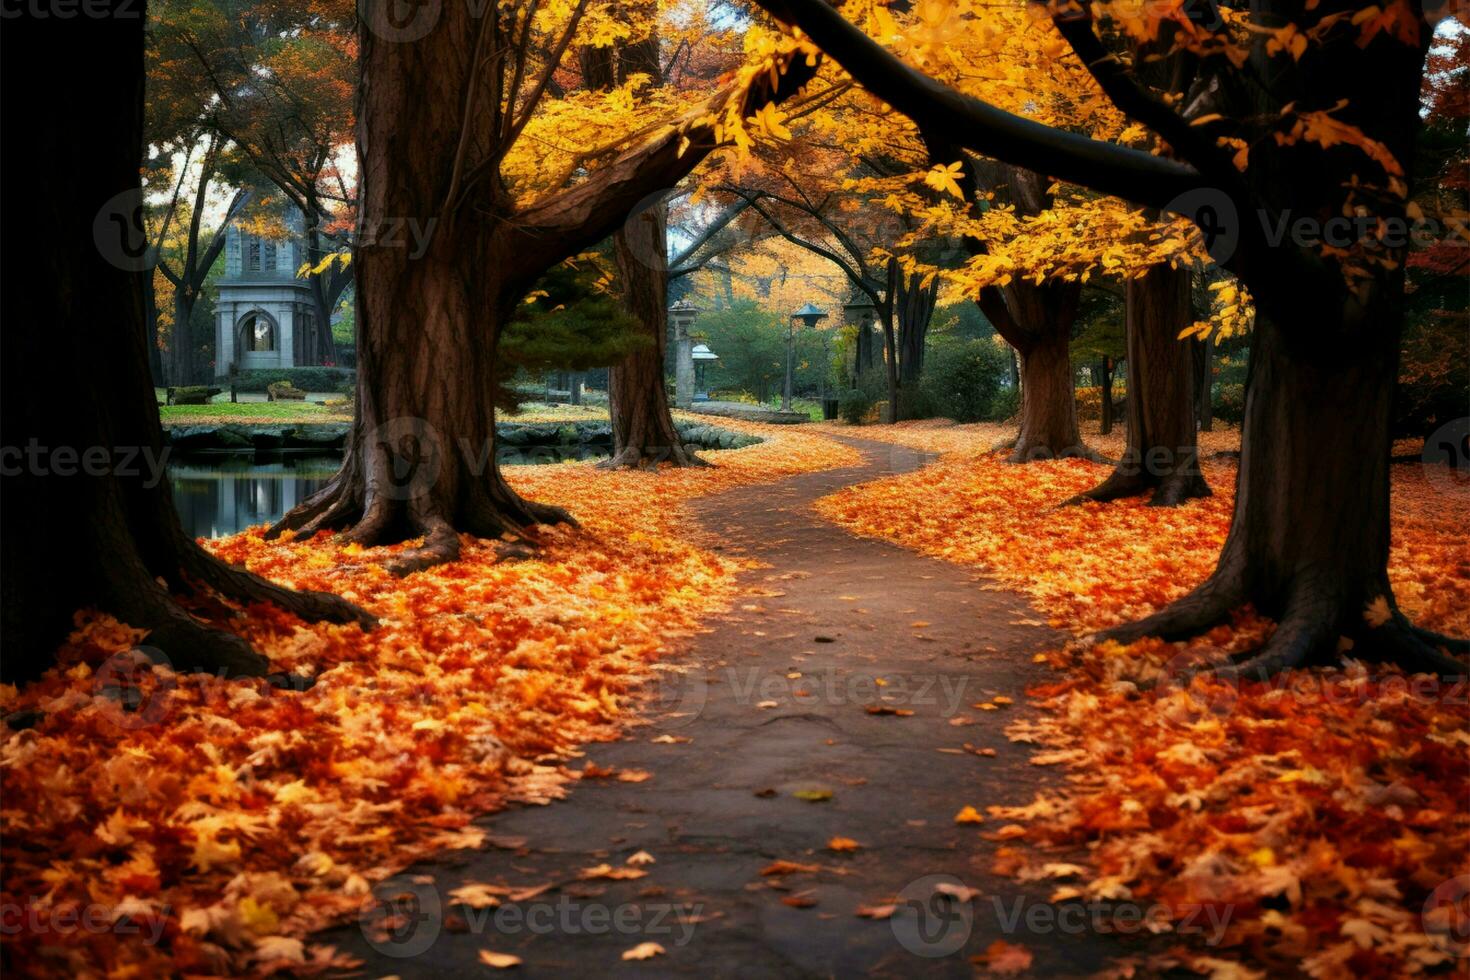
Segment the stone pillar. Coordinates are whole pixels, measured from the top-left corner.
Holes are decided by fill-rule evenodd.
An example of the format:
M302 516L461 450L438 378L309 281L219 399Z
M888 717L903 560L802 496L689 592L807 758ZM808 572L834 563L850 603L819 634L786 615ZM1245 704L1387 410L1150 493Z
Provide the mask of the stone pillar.
M234 321L232 315L233 304L220 303L216 313L217 326L216 365L215 374L217 378L228 376L229 368L235 357Z
M682 300L669 308L669 320L674 332L675 366L675 406L686 409L692 406L695 387L695 374L692 354L694 343L691 334L691 328L701 310L686 300Z
M277 339L277 347L278 363L280 367L291 367L295 365L294 356L294 336L293 307L290 303L279 306L278 317L279 335Z

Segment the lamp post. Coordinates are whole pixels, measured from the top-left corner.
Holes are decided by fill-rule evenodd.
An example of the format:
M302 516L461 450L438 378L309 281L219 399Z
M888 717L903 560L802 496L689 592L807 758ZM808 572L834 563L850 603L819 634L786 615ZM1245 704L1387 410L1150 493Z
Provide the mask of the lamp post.
M687 300L680 300L668 309L668 318L673 328L675 348L675 405L680 408L689 408L693 400L695 384L695 375L692 352L693 342L690 331L701 309Z
M807 327L815 327L816 323L827 316L826 312L809 302L797 310L791 315L788 327L786 367L783 393L782 412L790 412L794 380L794 334L798 320Z
M856 327L855 349L853 378L860 376L864 368L863 359L871 345L871 331L876 308L868 294L855 286L852 294L843 307L845 322Z

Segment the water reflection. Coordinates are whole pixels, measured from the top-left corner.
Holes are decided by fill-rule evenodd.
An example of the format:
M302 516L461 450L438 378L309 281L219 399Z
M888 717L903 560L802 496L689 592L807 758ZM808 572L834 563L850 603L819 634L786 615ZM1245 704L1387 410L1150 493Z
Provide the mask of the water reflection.
M257 524L272 523L329 481L341 465L340 454L294 454L289 452L271 456L221 453L192 455L172 460L169 470L174 499L184 530L193 537L219 537L233 534ZM607 458L606 447L544 446L518 449L503 448L496 456L500 466L535 465Z
M185 531L194 537L217 537L229 535L256 524L273 522L326 483L336 472L342 460L338 455L288 455L260 460L248 455L197 456L174 462L169 469L175 504Z

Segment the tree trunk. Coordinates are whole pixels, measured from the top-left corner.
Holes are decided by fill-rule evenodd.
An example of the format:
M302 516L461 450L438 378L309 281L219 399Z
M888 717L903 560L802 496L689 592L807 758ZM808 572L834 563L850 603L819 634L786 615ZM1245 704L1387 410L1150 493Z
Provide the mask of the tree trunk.
M173 301L173 322L171 326L169 357L171 384L176 386L191 385L195 378L191 323L194 298L183 286L175 286Z
M1193 386L1194 367L1191 346L1177 337L1191 319L1189 270L1159 263L1125 284L1128 377L1127 442L1123 456L1105 482L1074 499L1079 500L1110 501L1154 491L1151 503L1156 506L1175 506L1186 500L1211 494L1198 465Z
M888 397L888 405L883 422L894 423L901 418L901 386L898 362L898 354L895 331L895 315L896 302L902 277L896 258L889 258L887 265L887 284L885 294L887 301L881 311L885 368Z
M150 376L144 293L151 271L128 259L144 240L132 210L141 203L144 19L142 4L122 5L78 20L28 20L12 23L4 33L6 79L34 57L46 63L86 62L89 73L61 73L6 115L6 139L28 150L6 162L4 262L28 288L5 290L3 411L0 415L0 445L19 448L5 451L6 493L0 548L3 564L4 671L7 677L31 677L48 666L77 609L92 607L149 632L146 649L163 652L175 669L264 675L269 662L237 635L208 627L177 602L175 595L207 589L240 603L272 602L307 618L371 623L365 613L335 596L290 591L216 560L185 535L173 506ZM74 382L67 398L53 399L33 365L54 360L67 364ZM93 239L97 216L114 217L115 240Z
M937 279L924 286L920 275L914 274L900 280L895 303L898 315L898 334L900 385L911 390L916 387L922 375L926 340L937 297L938 284Z
M498 83L484 94L488 104L467 112L464 99L503 70L500 51L486 56L481 43L500 44L509 36L505 22L483 31L480 17L502 17L503 8L445 4L431 32L414 40L391 40L359 17L360 73L357 96L357 143L360 183L357 277L359 364L356 416L343 467L329 484L279 521L268 533L348 528L348 539L366 545L422 537L422 544L400 554L388 567L401 575L458 557L461 532L515 542L508 547L523 554L530 525L572 520L562 509L527 502L506 485L497 463L493 403L502 373L497 350L501 331L534 281L553 265L614 233L646 197L679 181L718 145L713 124L672 127L605 162L577 183L518 208L498 169L535 103L510 107L512 122L503 120ZM762 78L741 92L724 89L712 98L713 109L731 108L745 117L800 90L817 68L801 60L775 78ZM412 250L362 234L364 220L395 215L438 216L429 240Z
M661 198L629 219L614 237L615 257L624 291L623 306L631 314L646 342L609 369L609 399L614 442L613 457L601 465L607 468L635 468L666 462L679 466L705 464L692 450L681 445L670 413L664 375L667 328L667 299L664 260L667 250L665 205Z
M1412 668L1464 673L1465 668L1435 648L1466 652L1466 643L1415 629L1397 611L1387 577L1390 530L1389 498L1390 406L1397 366L1402 314L1396 303L1380 302L1372 314L1383 327L1366 335L1366 343L1313 354L1293 349L1277 323L1258 314L1253 337L1240 466L1231 528L1215 571L1198 589L1152 616L1107 633L1125 643L1149 634L1175 640L1204 631L1247 602L1279 623L1263 649L1223 673L1256 676L1334 656L1341 636L1354 641L1354 655L1390 658ZM1375 627L1363 614L1382 597L1387 621Z
M874 340L873 324L867 319L857 325L857 331L855 341L855 380L861 379L873 368Z
M1213 344L1208 340L1196 340L1192 342L1196 420L1200 431L1212 431L1212 402L1211 398L1212 376Z
M1043 329L1018 337L1020 395L1020 428L1010 462L1027 462L1045 459L1092 455L1082 444L1077 424L1072 366L1070 356L1070 338L1076 304L1070 304L1071 316L1062 315L1068 306L1042 300L1038 305L1056 313L1049 322L1042 321ZM1054 284L1039 286L1024 288L1052 291Z
M1111 433L1114 420L1112 363L1110 358L1103 356L1098 365L1101 408L1100 434L1106 435Z

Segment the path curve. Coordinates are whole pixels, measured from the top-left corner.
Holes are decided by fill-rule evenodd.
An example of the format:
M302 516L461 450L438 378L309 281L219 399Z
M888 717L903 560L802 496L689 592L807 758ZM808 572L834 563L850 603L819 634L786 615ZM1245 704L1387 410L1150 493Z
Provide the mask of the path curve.
M1032 975L1086 975L1123 950L1101 937L1045 921L1053 883L1022 884L990 873L997 844L979 836L1001 822L957 826L953 818L965 805L1025 804L1055 771L1028 765L1028 748L1005 739L1005 723L1026 712L1024 688L1045 675L1031 655L1061 639L1019 595L981 589L982 575L851 533L817 516L811 502L843 487L918 468L934 457L884 443L842 438L863 454L862 464L700 498L690 504L699 522L729 550L769 565L743 574L743 582L771 595L742 598L677 660L688 672L662 672L642 725L621 741L590 746L586 756L599 766L653 773L647 781L582 780L567 799L542 807L514 807L479 821L504 846L451 854L393 879L402 911L395 934L349 926L315 937L367 960L364 976L445 977L486 973L477 956L484 949L519 956L526 976L846 976L973 975L969 958L999 939L1024 945L1036 956ZM483 910L447 909L447 892L469 882L559 886L527 900ZM605 864L619 870L640 850L656 859L637 880L577 880L582 869ZM965 913L946 901L930 902L934 874L980 889ZM859 917L858 908L893 903L893 897L926 899L879 920ZM655 941L666 953L644 962L624 962L622 952ZM775 860L818 866L818 870L762 876ZM837 854L826 848L833 836L857 840L861 850ZM1015 703L985 712L971 705L1006 695Z

